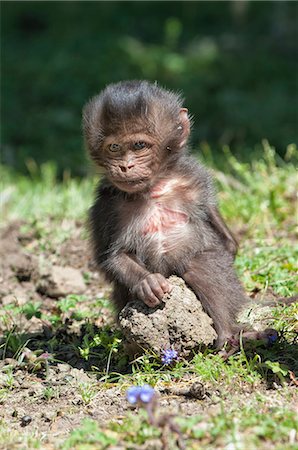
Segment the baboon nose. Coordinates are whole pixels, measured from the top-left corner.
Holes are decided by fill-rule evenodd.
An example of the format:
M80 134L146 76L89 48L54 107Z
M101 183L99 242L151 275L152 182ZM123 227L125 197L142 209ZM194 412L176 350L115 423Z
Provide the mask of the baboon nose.
M119 166L122 173L123 171L124 173L128 171L134 167L134 163L128 163L125 165L121 165Z

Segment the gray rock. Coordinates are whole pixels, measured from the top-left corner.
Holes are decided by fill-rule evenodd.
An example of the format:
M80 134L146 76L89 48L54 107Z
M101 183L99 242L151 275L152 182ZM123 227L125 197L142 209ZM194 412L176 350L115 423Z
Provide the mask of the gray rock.
M82 275L80 271L71 267L51 266L44 270L38 282L37 287L37 291L47 295L50 297L56 298L69 295L70 294L81 294L85 292L86 286Z
M31 279L37 271L38 265L38 261L36 257L22 252L18 252L9 255L8 259L8 263L11 268L19 281L27 281Z
M13 291L13 293L10 293L4 296L3 296L1 301L3 305L4 306L12 304L17 304L18 306L22 306L26 304L30 299L30 296L29 296L27 291L21 286L17 286Z
M212 324L212 320L203 310L201 304L193 292L186 287L184 280L172 275L169 280L173 286L171 293L165 296L163 304L155 308L150 308L142 302L138 301L134 301L127 304L120 313L119 318L119 323L128 344L129 349L130 345L134 352L136 347L142 349L149 349L155 352L159 353L163 350L173 348L178 351L180 355L187 356L191 351L203 346L207 346L213 343L217 336Z

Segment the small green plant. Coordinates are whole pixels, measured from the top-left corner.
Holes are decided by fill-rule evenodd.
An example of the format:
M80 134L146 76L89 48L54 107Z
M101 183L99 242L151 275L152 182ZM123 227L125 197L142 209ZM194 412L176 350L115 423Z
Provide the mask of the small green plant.
M91 450L97 448L105 449L118 443L118 439L116 434L109 430L105 431L101 430L98 423L96 421L89 419L84 419L80 427L70 433L70 435L62 445L62 450L82 449Z
M95 330L93 326L90 323L87 327L85 335L84 335L82 344L79 348L79 352L82 357L87 360L92 356L98 355L98 351L95 351L95 349L102 349L106 352L108 352L108 361L110 364L110 360L113 353L118 353L120 346L122 341L120 332L116 331L112 332L109 327L106 327L98 333Z
M18 447L24 449L44 449L43 441L42 437L38 436L38 432L31 432L23 433L19 431L14 430L4 422L5 421L0 420L0 444L1 448L6 449L13 449Z
M29 321L32 317L34 317L41 318L41 314L42 314L40 309L41 303L39 302L29 302L22 306L22 311L23 313Z
M76 307L79 302L82 302L86 299L84 298L86 297L82 296L71 294L64 298L63 298L57 302L57 305L61 312L65 313L72 309Z
M58 399L60 396L60 391L59 387L56 387L48 386L43 390L42 397L47 401L49 401L55 398L56 399Z
M6 398L7 398L9 391L9 389L4 387L2 388L1 386L0 391L0 404L3 404L4 403Z
M5 392L7 392L7 390L12 390L14 386L14 375L13 368L10 366L9 366L3 371L4 375L2 382L2 384L4 387L5 388L3 393L5 396Z
M267 371L265 372L271 371L279 380L282 385L286 380L285 377L287 376L289 372L286 366L282 365L278 362L274 362L267 360L262 364L262 368L263 368Z
M29 342L29 341L25 335L18 332L17 331L17 326L15 325L12 329L5 331L4 337L4 341L3 356L5 357L8 353L13 356L17 358L18 356L22 351L24 347L26 347Z
M255 383L260 381L261 377L257 369L259 357L257 354L252 358L247 358L246 354L242 350L241 352L230 357L227 362L220 355L211 353L198 354L194 357L193 361L195 373L204 381L220 382L224 380L228 382L240 383L243 380L250 383Z
M95 385L90 383L79 383L78 386L79 393L81 396L82 400L85 404L89 404L95 397L97 394L97 392L95 388Z

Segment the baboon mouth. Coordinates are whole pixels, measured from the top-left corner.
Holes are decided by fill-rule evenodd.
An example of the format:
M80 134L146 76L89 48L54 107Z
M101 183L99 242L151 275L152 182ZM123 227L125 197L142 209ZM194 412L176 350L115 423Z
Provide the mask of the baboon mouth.
M140 184L144 184L146 180L144 179L138 179L128 180L130 179L125 180L121 179L116 181L117 184L130 185L132 186Z
M146 186L146 180L144 179L125 180L121 179L121 180L114 181L114 182L118 187L121 190L128 192L133 192L143 190Z

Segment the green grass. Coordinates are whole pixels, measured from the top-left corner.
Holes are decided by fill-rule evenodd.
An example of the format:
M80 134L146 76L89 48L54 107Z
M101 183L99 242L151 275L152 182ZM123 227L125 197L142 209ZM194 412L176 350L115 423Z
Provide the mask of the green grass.
M85 217L87 208L91 205L94 182L93 178L78 179L74 178L69 178L66 174L63 182L59 182L57 176L57 169L55 165L51 163L46 163L38 167L34 164L31 164L30 176L17 175L6 166L2 166L0 171L2 183L2 189L1 200L3 211L2 219L28 219L32 221L37 221L36 226L37 231L42 235L48 230L41 225L45 224L50 220L58 221L70 219L81 219Z
M194 450L199 448L210 449L219 448L225 449L232 448L241 449L245 448L249 449L270 448L285 450L295 450L298 446L292 441L298 426L297 416L283 407L266 407L266 399L260 398L255 401L249 401L247 405L239 410L236 402L230 410L225 409L224 403L219 405L219 410L217 414L211 414L208 419L202 415L185 418L175 418L175 422L180 427L183 443L187 449ZM146 413L141 410L137 415L129 413L123 421L112 421L108 426L102 427L97 421L90 419L84 419L79 427L70 433L68 438L58 448L65 450L78 450L109 449L116 445L129 449L137 448L151 441L159 444L162 436L162 430L158 427L148 424ZM17 439L23 444L23 448L42 448L42 442L36 437L28 435L22 438L15 431L11 436L6 429L0 432L0 438L8 443L15 444ZM174 433L166 435L166 440L172 450L178 449ZM273 448L270 443L277 443Z
M281 160L272 147L264 140L262 158L251 163L240 163L230 152L228 148L224 148L225 156L225 172L220 172L213 161L209 148L205 148L203 157L213 170L218 186L220 207L230 226L237 234L241 234L241 247L236 262L238 272L248 292L257 288L265 292L269 287L282 296L288 296L293 293L298 280L296 276L297 269L298 247L294 240L297 223L297 209L296 194L298 185L295 165L298 159L297 149L293 144L287 148L285 160ZM44 164L39 168L31 161L30 168L31 177L17 176L6 167L2 167L0 174L2 185L1 203L2 207L2 225L13 219L25 219L29 222L22 227L24 231L33 230L39 238L39 247L49 250L67 239L71 233L74 220L85 221L87 208L91 205L95 181L92 177L79 180L65 176L64 183L58 182L54 164ZM60 224L57 229L54 224Z
M226 362L219 356L208 350L198 354L190 361L179 361L171 367L163 366L158 355L146 354L130 364L128 371L121 370L127 365L120 335L108 324L99 329L93 323L103 311L109 311L106 299L72 295L57 301L54 311L43 311L41 303L29 301L23 306L13 303L3 307L0 318L6 331L6 339L2 346L5 355L15 356L21 369L30 368L31 372L47 370L47 364L38 359L42 349L42 342L35 342L32 348L31 362L24 362L23 349L31 346L20 328L21 317L42 319L51 322L54 332L47 344L56 358L55 351L61 343L54 333L65 328L66 319L83 326L83 335L75 341L64 343L74 347L78 358L91 363L92 369L101 383L82 383L77 386L78 392L86 408L93 404L103 387L108 389L117 383L124 398L126 387L148 383L158 389L178 387L194 380L203 383L211 391L212 407L193 417L175 416L174 421L179 425L186 448L281 449L293 450L297 448L294 437L298 425L293 406L295 400L288 384L298 366L297 343L298 305L274 308L270 313L270 323L281 335L280 342L269 348L249 348L238 352ZM225 172L220 172L206 150L204 157L217 179L220 207L224 216L241 241L236 267L247 292L258 295L261 300L272 294L283 296L294 295L297 283L297 264L298 250L294 240L297 212L295 196L297 150L292 146L287 149L285 161L281 161L270 146L265 141L263 158L250 164L239 163L225 148ZM63 183L57 181L53 165L44 165L39 169L32 165L31 177L19 176L2 167L1 176L2 183L2 226L15 219L24 219L23 231L36 234L40 251L50 251L67 239L75 228L75 221L83 221L92 199L95 179L65 179ZM125 448L137 448L147 442L161 439L162 427L151 425L144 410L126 415L103 426L93 419L84 420L63 442L55 443L53 448L72 449L108 448L119 443ZM0 426L0 447L3 442L12 448L43 448L43 436L37 433L9 432L5 423ZM0 388L0 404L14 393L14 372L11 368L4 373ZM43 400L50 403L59 397L59 389L48 385L43 392ZM174 433L168 433L167 438L171 449L177 448ZM272 392L266 390L268 386L276 388ZM86 282L90 274L86 273Z

